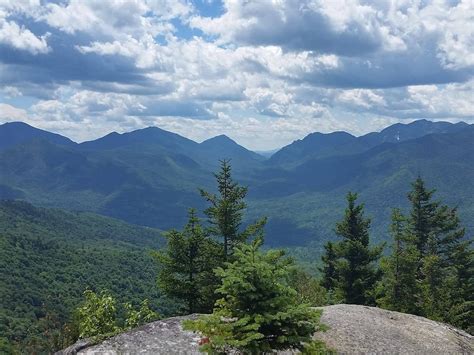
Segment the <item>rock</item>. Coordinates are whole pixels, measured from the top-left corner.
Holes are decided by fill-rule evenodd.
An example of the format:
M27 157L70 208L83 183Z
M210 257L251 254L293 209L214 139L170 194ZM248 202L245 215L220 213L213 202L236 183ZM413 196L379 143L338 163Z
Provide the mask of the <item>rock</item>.
M384 310L380 308L344 304L323 307L321 322L329 326L330 330L316 334L315 338L323 340L328 347L335 349L340 353L415 354L474 354L474 337L465 332L448 325L417 316L408 314Z
M331 328L325 332L315 333L315 338L322 340L331 348L335 349L338 353L405 354L474 354L474 337L462 331L448 325L412 315L384 310L378 308L353 305L336 305L321 307L323 314L320 321ZM58 353L63 355L70 354L99 354L103 355L134 354L199 354L199 343L201 339L199 335L182 329L181 322L186 319L195 319L198 315L182 316L154 322L116 336L96 345L91 345L87 347L86 342L78 343Z

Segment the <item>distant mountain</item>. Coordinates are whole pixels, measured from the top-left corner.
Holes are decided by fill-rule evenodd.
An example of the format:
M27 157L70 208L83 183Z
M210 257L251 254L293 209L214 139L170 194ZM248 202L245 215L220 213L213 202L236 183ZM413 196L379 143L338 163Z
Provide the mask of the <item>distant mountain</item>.
M251 192L252 199L251 210L269 217L268 236L266 241L275 245L313 243L319 248L322 240L334 238L333 229L336 221L342 217L345 203L344 196L348 191L359 192L360 201L365 203L369 214L373 219L372 228L374 240L387 240L387 234L391 208L397 207L408 208L407 194L411 188L410 184L420 174L426 181L428 186L437 189L436 199L440 198L446 203L458 207L463 225L467 228L469 236L474 232L474 145L474 126L468 125L462 130L452 133L430 134L419 138L396 143L383 143L362 153L311 159L279 175L274 169L264 170L255 178L261 183L256 183Z
M0 150L15 146L29 141L33 139L41 139L55 144L67 146L74 146L77 144L70 139L57 134L55 134L50 132L35 128L23 122L9 122L4 124L0 125Z
M200 187L215 191L214 172L217 168L219 159L231 158L235 179L249 188L248 203L249 207L248 222L261 215L269 216L266 240L267 244L300 246L313 245L318 251L324 241L334 237L334 222L340 217L344 207L344 195L350 190L359 193L373 219L373 230L379 240L387 239L386 229L391 207L406 206L406 194L417 175L422 175L430 186L438 188L440 197L458 208L468 231L474 231L474 176L473 125L422 121L404 125L395 125L377 133L356 137L344 132L336 132L328 134L314 133L283 148L268 160L244 148L226 136L220 136L198 143L158 128L150 128L123 134L111 134L98 140L77 145L60 145L41 139L34 139L0 150L0 198L14 198L27 200L39 205L90 211L121 219L130 223L166 229L182 226L186 218L186 209L195 207L202 211L206 204L197 192Z
M241 146L225 135L220 135L204 141L200 144L199 151L199 160L205 161L214 168L218 167L219 160L226 159L231 159L232 165L234 168L239 170L243 169L254 168L261 162L266 159L260 155Z
M212 178L208 172L204 173L195 162L188 158L179 156L142 153L131 151L83 151L57 145L40 140L33 140L28 143L18 145L0 152L0 198L23 198L41 205L80 210L88 210L123 219L131 223L170 228L184 222L185 216L182 212L183 206L199 206L195 203L202 201L197 195L197 185L208 186Z
M268 165L294 166L310 158L321 157L328 155L333 155L335 151L351 143L355 143L358 139L354 136L345 132L334 132L329 134L317 133L311 133L302 140L298 140L284 147L271 156L271 157L268 161Z
M163 149L177 153L187 152L198 147L198 143L174 133L155 127L150 127L121 134L114 132L96 140L85 142L80 144L80 149L95 150L109 150L123 148L125 147L139 149L143 149L143 147Z
M386 128L379 132L370 133L359 138L359 139L367 144L367 146L372 147L382 143L390 142L393 143L418 138L429 134L440 133L448 133L457 132L469 126L466 122L461 122L454 124L447 122L436 122L425 120L418 120L408 124L397 123Z
M383 143L397 143L435 133L452 133L457 132L469 126L469 125L463 122L454 124L446 122L435 122L424 120L419 120L408 124L404 124L398 123L388 127L379 132L374 132L363 136L357 137L351 135L345 132L336 132L327 134L317 133L313 133L282 148L271 157L267 163L269 165L277 165L287 167L294 167L306 161L311 159L354 154L358 154Z

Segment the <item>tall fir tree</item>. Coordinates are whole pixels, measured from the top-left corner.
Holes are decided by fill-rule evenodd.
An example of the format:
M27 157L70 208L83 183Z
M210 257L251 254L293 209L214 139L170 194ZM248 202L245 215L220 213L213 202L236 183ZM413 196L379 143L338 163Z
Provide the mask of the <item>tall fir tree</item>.
M211 235L222 239L223 253L224 260L228 260L233 251L234 247L240 243L245 242L252 236L263 236L263 228L266 222L266 218L262 219L242 230L241 227L244 212L247 206L244 200L247 193L247 187L241 186L232 179L232 169L229 160L222 160L219 172L214 174L217 184L218 194L211 193L201 189L201 194L211 205L205 210L210 226L209 231Z
M410 216L408 220L408 224L409 232L413 238L419 254L420 259L424 257L427 253L428 242L431 234L436 226L436 212L439 206L439 202L431 200L435 190L427 190L424 182L421 177L418 177L412 185L412 191L408 193L408 198L411 203L411 207ZM421 268L421 263L418 267Z
M323 266L319 270L322 274L321 284L328 292L333 292L337 284L338 277L337 274L337 263L338 257L335 244L329 240L324 247L325 251L321 258Z
M417 249L413 242L406 233L406 218L399 209L392 210L392 222L390 228L390 232L393 239L392 251L391 255L382 259L382 265L383 277L378 286L378 296L377 303L383 307L401 312L412 313L416 312L418 282L416 278L418 254Z
M183 231L171 230L165 234L168 242L165 250L157 252L154 255L160 266L158 278L158 283L163 292L170 297L183 302L186 313L205 312L210 312L216 298L215 293L219 280L212 270L221 263L220 245L206 234L198 218L194 209L190 209L188 221Z
M405 228L394 236L395 244L399 240L403 242L403 250L395 249L389 259L384 278L386 280L384 290L385 297L381 297L380 304L385 307L401 311L422 315L430 318L447 322L463 328L472 331L474 308L473 293L474 259L471 245L472 241L464 238L465 229L461 227L456 208L452 208L432 200L435 190L428 190L422 178L418 177L412 185L412 191L407 195L411 205L410 214L406 217ZM399 290L404 290L400 299L396 297L389 297L391 284L394 280L394 273L396 269L395 259L402 257L399 261L398 276L400 286Z
M336 234L343 239L337 245L338 255L339 259L337 265L338 284L337 291L344 302L354 304L373 305L375 301L375 285L380 276L380 272L376 263L380 256L384 246L370 247L369 233L370 219L364 217L364 204L356 205L357 194L349 192L347 196L348 206L345 211L345 215L342 221L336 224Z

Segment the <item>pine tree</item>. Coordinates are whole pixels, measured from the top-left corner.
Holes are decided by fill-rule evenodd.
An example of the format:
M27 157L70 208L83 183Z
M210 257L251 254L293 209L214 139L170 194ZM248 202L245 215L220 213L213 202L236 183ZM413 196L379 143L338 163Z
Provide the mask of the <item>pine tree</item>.
M216 298L214 292L219 282L213 271L221 262L220 246L214 241L208 237L202 227L194 209L190 209L188 221L183 231L171 230L165 234L168 241L167 247L164 251L156 252L154 255L160 266L158 281L159 286L165 294L174 299L182 301L185 305L186 313L207 312L212 311L212 306Z
M319 269L322 274L322 280L321 285L331 292L335 289L337 282L337 261L338 257L334 243L330 242L325 243L324 249L325 247L325 252L322 257L323 267Z
M223 297L216 302L214 313L195 321L185 322L185 328L200 332L210 340L204 345L203 350L214 353L225 353L232 349L236 349L246 353L256 354L270 352L274 350L303 349L304 345L312 342L311 337L319 326L319 317L320 313L312 309L307 305L299 303L297 299L297 292L286 284L292 263L283 257L283 251L272 250L262 254L259 250L262 241L258 239L250 245L243 244L235 250L234 261L226 263L226 269L220 268L216 271L223 281L217 292Z
M349 192L347 196L348 207L346 208L344 219L336 225L336 234L344 239L337 244L338 255L340 259L337 265L338 284L337 291L346 303L370 305L374 304L374 287L380 275L375 263L380 257L383 246L370 248L369 243L369 235L370 219L364 217L364 204L356 205L357 194Z
M244 200L247 193L247 188L240 185L232 180L231 167L229 160L221 160L221 170L214 175L217 182L218 194L214 194L201 189L201 195L212 205L205 210L210 224L209 231L211 235L222 239L223 253L224 260L227 260L234 248L238 243L245 242L252 236L262 236L266 218L262 219L251 225L242 231L240 229L246 204Z

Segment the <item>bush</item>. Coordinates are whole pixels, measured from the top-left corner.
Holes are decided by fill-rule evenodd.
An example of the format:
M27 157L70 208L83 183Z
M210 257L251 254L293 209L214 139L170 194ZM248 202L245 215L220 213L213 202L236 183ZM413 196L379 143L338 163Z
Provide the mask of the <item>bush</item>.
M297 292L286 283L291 269L291 261L283 256L284 252L274 250L264 253L258 251L262 241L258 240L251 245L242 245L235 250L234 262L226 264L226 269L219 268L216 272L222 279L222 284L217 291L223 297L216 302L214 312L195 321L186 321L184 325L187 329L201 332L209 341L204 344L201 349L208 352L225 352L231 349L237 349L247 353L259 353L277 350L297 349L302 350L307 346L314 347L311 337L320 328L319 323L320 312L312 309L306 304L302 304L298 302Z
M116 334L121 331L128 330L159 318L158 314L149 308L147 300L143 300L138 311L129 303L122 304L126 314L126 319L120 323L117 317L118 312L115 299L106 291L102 291L98 294L88 289L84 293L85 301L76 311L76 320L79 331L79 338L92 338L99 340Z
M116 324L116 316L117 312L115 299L107 292L103 290L99 295L88 289L84 292L85 302L77 309L79 324L79 338L86 338L105 334L114 333L120 329Z

